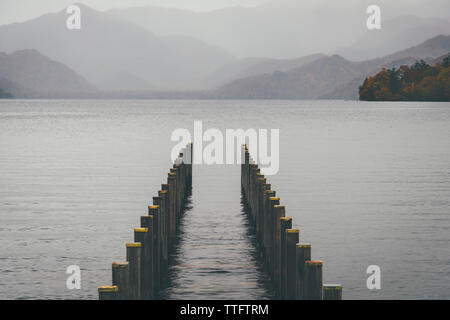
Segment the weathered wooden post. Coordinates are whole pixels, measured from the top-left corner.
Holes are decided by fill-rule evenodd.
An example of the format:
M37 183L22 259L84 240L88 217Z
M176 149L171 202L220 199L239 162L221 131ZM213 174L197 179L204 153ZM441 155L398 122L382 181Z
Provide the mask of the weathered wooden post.
M253 193L252 195L253 185L253 169L255 166L254 164L250 163L249 166L249 170L248 175L249 173L248 182L248 193L247 200L249 209L250 216L252 216L252 201Z
M191 142L192 143L188 143L186 149L186 154L184 154L185 163L187 167L187 180L188 184L187 185L189 189L192 185L192 175L193 155L193 143Z
M141 300L141 243L127 243L126 248L127 260L129 264L129 270L130 300Z
M258 210L258 187L257 189L259 174L260 176L260 170L257 166L253 168L252 181L252 212L253 224L255 221L255 217L256 213Z
M251 164L250 167L249 189L249 204L251 216L253 217L254 211L254 207L255 189L255 184L256 180L255 178L256 170L258 169L256 164Z
M253 179L252 186L253 190L252 191L253 195L253 199L252 218L251 223L254 224L256 220L256 215L258 210L259 198L259 192L258 187L259 183L258 181L260 173L260 170L257 166L253 171Z
M175 164L174 167L174 171L177 175L177 207L178 213L177 211L178 219L182 218L181 217L182 210L183 190L183 172L182 165L180 164Z
M271 187L271 184L265 183L265 185L263 185L261 202L262 201L260 217L260 233L258 241L259 245L259 254L262 260L265 261L265 245L266 227L265 222L267 218L267 191L270 191ZM270 194L270 196L275 195L275 192Z
M296 268L297 273L296 280L296 300L304 300L305 282L305 262L311 260L311 244L297 244L296 249Z
M137 243L141 243L141 299L149 300L153 298L153 287L151 270L150 266L153 264L151 245L152 240L149 239L149 235L148 228L134 228L134 241Z
M281 233L280 242L280 282L279 291L277 295L281 299L285 299L287 292L287 267L286 242L287 244L286 230L292 228L292 218L288 217L281 217L280 220L280 235Z
M275 225L274 244L274 257L273 255L274 263L274 272L273 283L275 288L279 287L280 283L279 284L280 275L281 261L280 263L281 255L280 251L281 247L281 222L280 218L285 217L285 206L275 205L274 208L274 221Z
M168 221L164 204L164 200L163 197L158 196L153 198L153 205L159 207L158 216L159 214L159 224L160 222L159 231L159 235L160 251L161 259L160 263L161 263L160 271L165 270L168 265L168 245L166 242L166 228L167 228L166 224Z
M261 237L261 222L264 212L264 208L265 206L264 201L264 197L266 182L266 177L265 179L263 175L260 175L258 179L257 185L258 195L258 210L255 215L255 227L257 243L259 244Z
M245 150L246 152L245 145L242 145L241 148L241 188L244 189L245 189L244 185L245 175L245 166L246 162L245 159L246 157ZM245 195L245 190L244 193Z
M117 300L118 288L117 286L100 286L99 288L98 286L99 300Z
M170 232L171 244L173 244L175 240L176 232L177 219L176 218L176 174L171 172L169 173L168 174L168 182L169 190L170 216L169 220L170 222Z
M286 232L286 259L287 263L286 267L287 273L287 291L286 289L287 294L286 299L290 300L294 300L296 297L296 245L299 240L299 229L288 229L284 232Z
M158 195L161 199L160 209L164 212L165 221L164 230L165 255L167 264L168 264L170 250L171 246L170 239L170 221L169 194L167 190L163 189L158 191Z
M245 155L245 159L244 176L244 187L245 195L248 203L248 197L249 197L248 193L249 181L249 172L250 160L250 156L247 149L246 147Z
M112 262L112 284L118 287L117 300L129 300L129 269L128 262Z
M265 205L264 228L264 237L263 241L264 245L263 256L265 267L265 268L268 272L270 270L269 266L270 260L269 262L270 254L270 243L271 229L270 218L271 206L278 203L271 204L270 198L275 198L276 192L273 190L267 190L265 196Z
M151 258L151 264L146 267L150 278L149 282L151 286L149 290L152 299L156 296L155 286L156 277L160 275L155 275L156 261L157 261L156 254L155 245L156 239L156 235L154 231L154 218L152 214L147 216L141 216L141 227L147 229L148 242L148 246L149 254Z
M273 282L274 280L274 255L275 249L274 251L275 241L275 226L276 224L274 220L275 212L275 205L279 205L280 203L280 198L276 197L270 197L269 200L269 206L267 211L268 215L269 227L268 252L269 270L269 274Z
M322 270L323 262L319 260L314 260L310 261L305 261L305 287L304 296L305 300L322 300L322 285L323 287L322 278Z
M160 216L159 210L159 206L151 205L148 210L148 214L153 217L153 242L154 262L153 266L154 266L153 272L154 276L154 289L156 293L160 287L161 271L161 252L160 235L159 214Z
M342 285L338 284L325 284L323 287L323 300L342 300Z
M182 191L181 180L181 169L179 165L175 165L173 166L175 167L170 169L171 172L176 174L176 209L177 225L178 225L181 213L181 195Z

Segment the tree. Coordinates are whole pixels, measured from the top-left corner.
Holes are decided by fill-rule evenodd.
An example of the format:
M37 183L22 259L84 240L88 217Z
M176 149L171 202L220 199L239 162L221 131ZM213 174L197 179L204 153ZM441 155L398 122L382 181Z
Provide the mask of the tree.
M412 100L413 101L450 101L450 54L441 63L434 66L430 66L423 60L419 60L410 67L405 65L398 68L386 69L384 68L374 76L367 77L359 90L360 100L373 101L373 100L384 101Z
M442 67L446 68L450 66L450 54L448 55L443 59L442 64L441 62Z

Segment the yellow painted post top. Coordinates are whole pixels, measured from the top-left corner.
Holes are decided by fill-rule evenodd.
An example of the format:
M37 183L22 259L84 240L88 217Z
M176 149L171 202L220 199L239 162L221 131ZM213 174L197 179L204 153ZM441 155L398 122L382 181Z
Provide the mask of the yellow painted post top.
M280 220L286 221L290 221L293 219L290 217L280 217Z
M134 228L135 233L136 232L143 233L148 232L148 228Z
M158 193L166 194L167 192L167 190L159 190Z
M133 243L126 243L126 247L129 248L137 247L141 247L141 243L140 242L137 242Z
M168 174L169 178L171 177L175 177L176 175L177 174L173 172L169 172Z
M286 207L283 205L274 205L274 208L278 208L283 209Z
M310 261L305 261L306 266L307 265L316 266L321 266L323 265L323 261L321 260L312 260Z
M286 229L287 234L288 233L297 234L299 233L299 229Z
M275 191L273 190L266 190L266 193L269 194L275 194Z
M297 248L311 248L311 244L297 244L297 246L296 244Z
M269 197L269 200L272 201L278 201L281 199L278 197Z
M112 268L124 268L128 267L128 262L113 262L112 264Z
M151 205L150 204L149 209L154 209L152 210L159 209L159 205Z
M98 288L98 292L118 292L118 287L116 286L99 286Z
M342 285L338 284L325 284L324 286L323 284L323 289L326 290L342 290Z

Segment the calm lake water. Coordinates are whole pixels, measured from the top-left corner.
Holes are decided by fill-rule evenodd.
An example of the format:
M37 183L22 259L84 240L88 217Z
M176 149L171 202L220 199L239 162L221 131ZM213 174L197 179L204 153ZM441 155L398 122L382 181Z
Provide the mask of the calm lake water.
M203 128L231 128L280 129L280 172L268 178L300 233L301 242L311 242L313 259L324 259L324 282L344 284L344 299L450 299L450 103L370 103L343 101L11 101L2 100L0 104L0 299L97 299L97 286L111 284L111 262L125 260L125 243L133 240L133 231L156 192L165 181L170 164L171 134L174 129L185 128L193 132L193 120L203 120ZM251 299L270 298L271 293L257 258L252 236L240 202L240 166L194 166L193 195L181 226L179 243L173 257L169 285L162 294L167 299ZM81 290L67 290L65 269L70 265L79 265L82 270ZM381 269L381 290L368 290L366 286L368 265L378 265Z

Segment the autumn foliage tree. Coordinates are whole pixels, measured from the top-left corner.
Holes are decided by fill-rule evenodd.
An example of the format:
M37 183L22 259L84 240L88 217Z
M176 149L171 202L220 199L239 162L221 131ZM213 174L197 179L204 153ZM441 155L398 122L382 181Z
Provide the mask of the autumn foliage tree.
M383 68L380 72L373 76L369 76L359 88L359 96L360 100L369 101L450 101L450 53L442 62L432 66L428 65L425 61L420 60L410 67L405 65L398 68L387 69Z

